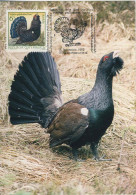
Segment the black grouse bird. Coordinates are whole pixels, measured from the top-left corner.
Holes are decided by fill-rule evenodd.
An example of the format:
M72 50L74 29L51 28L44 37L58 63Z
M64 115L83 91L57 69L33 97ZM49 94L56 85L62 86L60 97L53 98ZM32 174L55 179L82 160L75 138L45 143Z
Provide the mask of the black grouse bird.
M41 25L40 16L36 14L36 16L35 14L31 23L30 29L27 30L27 22L25 17L23 16L18 17L13 21L11 25L10 32L11 38L15 38L19 37L19 38L16 43L19 44L26 42L32 42L38 39L40 35L41 29Z
M9 108L10 120L12 124L37 123L41 124L41 126L48 129L48 133L50 133L50 148L65 143L71 146L75 159L77 159L77 149L86 144L90 144L94 156L96 160L103 160L98 155L97 148L99 141L112 122L114 114L114 108L112 96L112 82L113 78L123 67L123 61L116 52L112 52L102 57L99 63L95 83L91 91L79 97L64 104L62 102L62 96L60 79L56 64L52 57L48 52L44 53L37 52L35 53L29 53L24 59L19 67L19 69L15 75L11 87L11 91L9 95Z

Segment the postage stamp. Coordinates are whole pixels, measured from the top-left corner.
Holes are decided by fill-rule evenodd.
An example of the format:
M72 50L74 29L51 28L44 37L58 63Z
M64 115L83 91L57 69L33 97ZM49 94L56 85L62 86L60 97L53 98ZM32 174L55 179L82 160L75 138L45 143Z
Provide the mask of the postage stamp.
M88 8L84 9L80 8L69 8L65 10L62 10L58 8L52 8L51 10L51 14L49 17L50 22L51 20L52 26L52 32L49 33L52 34L52 41L49 43L53 43L53 46L52 49L59 50L59 53L72 54L86 54L91 51L92 53L96 52L95 28L95 15L93 9ZM61 43L60 47L61 48L56 49L54 45L60 45ZM59 44L55 44L54 44L55 42L57 43L59 40Z
M9 51L47 51L47 17L48 11L42 10L7 10L7 26L6 49Z

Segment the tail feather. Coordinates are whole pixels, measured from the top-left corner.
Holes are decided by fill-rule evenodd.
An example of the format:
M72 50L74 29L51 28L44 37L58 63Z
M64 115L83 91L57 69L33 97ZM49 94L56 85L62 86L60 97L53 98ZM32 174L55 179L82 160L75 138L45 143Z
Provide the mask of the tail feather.
M31 99L35 98L36 100L40 100L35 96L34 95L23 83L20 83L22 82L14 77L15 80L12 82L11 89L11 93L10 93L11 95L13 91L17 91L17 92L22 94L26 97L31 100Z
M9 95L9 108L10 120L12 124L35 123L39 123L46 128L50 122L60 106L62 105L61 92L61 87L59 75L56 64L50 54L48 53L34 52L36 53L29 53L23 60L21 65L19 65L19 69L15 75L11 87L11 92Z
M40 56L39 57L38 53L36 53L37 64L39 67L39 68L43 73L43 75L41 75L41 78L43 82L41 83L45 86L43 87L48 87L48 89L51 93L53 91L53 87L52 89L53 84L52 79L54 78L52 78L50 73L48 69L48 64L46 62L46 58L45 60L44 55ZM45 75L46 75L46 77L42 76ZM46 65L44 65L45 62Z
M34 85L33 82L32 82L24 71L22 66L20 64L19 68L19 72L14 76L18 78L16 79L18 79L23 83L26 85L27 85L28 89L34 94L40 97L41 97L41 95L38 90L37 86Z
M39 57L39 53L35 53L35 55L32 54L34 53L29 53L27 57L28 57L28 63L29 61L34 72L37 76L38 81L40 86L42 86L47 90L46 92L51 90L52 88L52 84L50 87L51 80L50 82L49 75L47 73L49 72L45 71L44 70L46 66L45 61L46 63L45 59L41 59L43 60L39 59L43 57L43 55L40 55ZM34 65L35 63L35 67Z
M11 98L12 104L10 104L9 113L9 114L13 113L11 112L13 109L19 111L20 109L20 113L22 111L23 112L33 114L37 114L37 113L33 108L33 106L30 106L30 107L23 104L19 103L12 99Z
M39 117L28 113L23 112L25 113L21 112L20 112L16 110L12 109L11 113L14 115L12 118L17 118L15 117L19 118L30 119L39 120Z
M61 86L59 74L57 68L57 66L55 62L53 64L53 58L50 58L48 54L46 52L45 56L47 56L47 64L49 71L50 69L51 76L52 78L55 77L54 81L53 79L54 83L61 93ZM51 64L51 66L48 65Z
M44 53L41 53L44 55L40 56L39 56L38 52L37 54L36 52L34 57L32 53L29 53L28 56L28 60L32 61L31 62L36 64L37 62L37 66L34 66L33 69L36 73L40 75L40 74L39 70L41 69L44 73L44 75L41 75L39 78L41 83L42 80L42 86L43 84L46 89L48 87L51 91L52 89L52 87L51 86L54 85L56 86L60 94L61 92L61 86L59 74L57 68L57 66L55 62L48 52ZM43 76L46 75L46 77ZM50 88L49 87L50 85Z
M57 68L57 66L54 66L53 68L53 66L50 68L52 76L55 75L55 83L59 90L60 92L61 90L61 86L59 74ZM53 63L53 59L48 57L49 60L52 65Z
M23 99L23 101L24 103L29 106L32 106L33 104L32 100L30 100L23 95L24 94L19 93L15 90L13 91L12 92L9 96L10 101L11 99L21 103Z
M27 60L25 56L25 61L22 62L24 72L29 75L29 76L31 79L31 80L35 86L39 84L40 84L37 78L35 73L32 68L30 64Z
M38 123L39 121L39 119L34 119L30 120L32 119L22 118L16 118L18 117L14 118L12 117L11 116L10 121L13 125L23 124L32 123Z

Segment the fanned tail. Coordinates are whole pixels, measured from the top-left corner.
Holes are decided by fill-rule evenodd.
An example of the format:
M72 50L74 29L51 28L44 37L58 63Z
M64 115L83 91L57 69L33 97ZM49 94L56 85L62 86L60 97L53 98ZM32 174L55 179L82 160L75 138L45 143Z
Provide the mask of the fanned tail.
M57 111L62 104L61 93L61 85L59 75L56 64L51 56L48 52L44 53L40 52L34 52L28 54L24 59L18 70L14 77L14 81L12 83L11 87L11 91L9 95L9 108L10 120L12 124L37 123L41 124L44 128L46 128Z
M20 16L20 17L15 18L11 25L10 32L11 38L15 38L19 37L21 32L27 30L27 22L25 17L24 16Z

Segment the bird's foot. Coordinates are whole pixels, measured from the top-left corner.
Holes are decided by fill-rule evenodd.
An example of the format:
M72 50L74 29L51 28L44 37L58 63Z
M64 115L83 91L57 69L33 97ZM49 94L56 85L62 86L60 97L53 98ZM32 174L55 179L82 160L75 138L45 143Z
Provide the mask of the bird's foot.
M106 156L104 154L102 157L96 156L93 158L97 161L112 161L112 159L107 159L103 158Z
M77 149L72 149L73 156L74 157L69 159L72 159L78 162L84 162L86 160L78 158L78 153Z
M75 161L78 162L85 162L85 159L78 158L74 158Z
M91 147L94 158L96 161L112 161L112 159L104 159L105 155L104 155L101 157L99 157L98 150L97 151L98 146L99 145L93 142L92 144L91 142Z
M77 162L84 162L85 160L86 159L82 159L74 156L73 157L69 156L69 159L72 160L73 160Z

